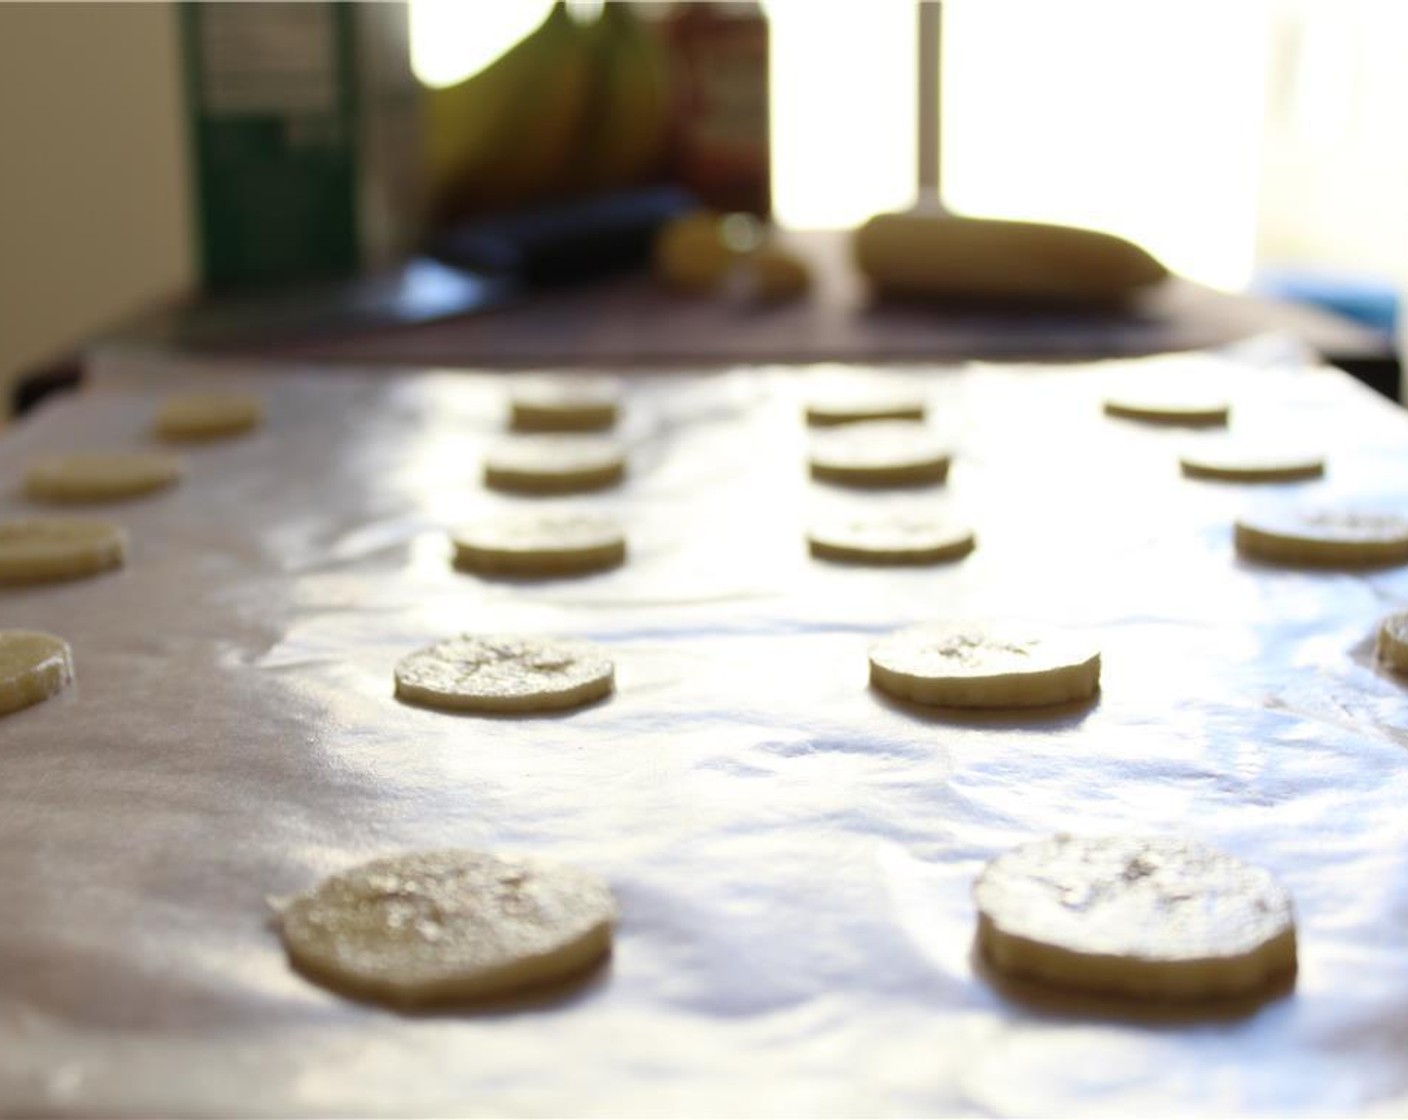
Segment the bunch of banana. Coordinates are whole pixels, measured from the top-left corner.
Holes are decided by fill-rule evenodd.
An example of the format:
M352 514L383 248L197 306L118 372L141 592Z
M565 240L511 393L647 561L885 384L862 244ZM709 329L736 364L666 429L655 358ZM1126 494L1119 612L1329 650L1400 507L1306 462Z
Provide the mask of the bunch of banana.
M486 68L456 85L427 92L427 146L432 220L442 223L470 214L512 209L573 195L594 193L640 183L658 170L663 158L670 116L668 69L662 46L627 3L606 3L595 23L580 24L565 3L558 2L540 26Z
M556 3L540 26L483 70L453 86L427 91L426 128L431 219L442 222L473 213L516 207L552 197L576 154L585 109L594 83L594 54L582 28L562 2Z

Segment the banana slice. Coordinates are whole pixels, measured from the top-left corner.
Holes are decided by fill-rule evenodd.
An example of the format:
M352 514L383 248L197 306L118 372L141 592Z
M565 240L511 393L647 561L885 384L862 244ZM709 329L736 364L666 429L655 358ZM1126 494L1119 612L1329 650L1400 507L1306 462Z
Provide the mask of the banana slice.
M1389 616L1381 623L1378 634L1376 651L1378 659L1396 671L1408 672L1408 612L1401 612Z
M36 582L78 578L121 566L125 558L127 534L120 526L101 521L41 518L0 522L0 582Z
M921 420L925 417L926 404L923 395L897 387L857 384L853 385L837 385L814 393L807 401L805 412L807 423L813 426L833 426L843 424L890 419L901 420Z
M73 680L74 670L71 649L63 640L45 633L20 630L0 630L0 714L10 713L38 703L55 695Z
M192 393L171 397L164 402L155 419L155 433L162 438L175 441L197 441L218 439L238 435L258 427L263 422L263 405L257 398L242 394Z
M401 1007L465 1002L567 979L601 960L609 952L618 909L608 885L598 877L565 865L450 849L374 860L327 879L314 889L283 904L278 920L282 940L292 964L316 981L341 992Z
M931 429L912 421L886 420L853 424L812 437L810 456L811 476L819 480L864 487L900 486L943 482L947 477L951 456L945 444Z
M406 701L442 709L505 712L531 712L579 707L608 695L614 687L614 667L611 661L588 643L507 635L479 636L466 635L442 642L404 658L395 669L396 695Z
M1100 654L1094 647L1073 636L1005 626L970 623L923 625L903 630L875 644L870 651L870 681L873 686L896 697L928 705L983 708L1019 708L1051 705L1093 696L1099 684Z
M74 503L115 501L156 491L174 485L182 475L181 461L167 454L143 452L55 455L34 463L26 475L26 492L33 499L55 503Z
M1104 402L1104 411L1108 415L1155 424L1194 427L1227 425L1230 413L1230 403L1225 399L1213 395L1187 392L1139 392L1129 391L1107 397Z
M1227 446L1189 450L1180 456L1181 469L1184 476L1203 479L1249 483L1295 481L1322 477L1325 469L1324 459L1319 456L1291 450L1280 450L1249 445L1233 444Z
M1296 969L1296 935L1291 897L1269 872L1195 842L1176 838L1076 837L1063 835L1016 848L989 863L976 881L974 893L979 913L979 946L993 966L1004 973L1096 993L1191 1001L1255 992Z
M491 574L551 575L592 572L619 566L626 558L626 540L618 523L612 517L587 513L557 512L540 514L507 515L466 526L453 533L456 567Z
M597 490L618 484L625 475L625 453L620 444L608 438L585 436L539 435L512 437L491 450L485 460L484 475L486 485L497 490L532 493L570 493Z
M971 552L975 545L974 534L969 528L946 521L941 518L918 513L882 513L868 516L837 518L813 525L808 534L811 555L824 559L866 564L883 565L932 564L959 558Z
M532 432L601 430L611 428L617 421L620 383L610 378L562 377L535 379L521 383L513 389L510 405L510 425L515 430Z
M1408 563L1408 520L1396 516L1340 510L1307 510L1303 511L1268 511L1239 519L1235 523L1234 538L1237 551L1245 556L1261 560L1297 565L1350 567Z

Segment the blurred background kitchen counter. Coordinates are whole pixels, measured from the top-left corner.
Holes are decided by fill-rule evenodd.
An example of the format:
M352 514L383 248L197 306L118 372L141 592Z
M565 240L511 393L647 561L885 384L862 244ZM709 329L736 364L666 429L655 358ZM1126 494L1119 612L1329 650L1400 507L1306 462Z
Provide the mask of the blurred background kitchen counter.
M1252 0L1233 11L1210 3L1161 10L1088 0L1053 11L1038 5L950 2L945 8L943 71L944 200L967 214L1069 223L1117 232L1150 250L1196 289L1290 301L1329 313L1280 318L1329 330L1374 371L1365 378L1392 395L1398 382L1391 338L1399 293L1408 282L1408 149L1395 142L1408 111L1408 79L1395 60L1408 32L1408 9L1389 4ZM194 28L214 13L227 23L249 6L0 4L0 143L7 155L0 193L0 384L59 361L150 307L192 294L210 280L191 70ZM915 179L915 24L912 4L810 6L776 0L766 5L695 5L718 25L726 11L763 32L769 173L760 204L783 228L851 229L870 214L906 205ZM547 21L549 3L474 5L415 0L409 5L374 5L387 27L400 12L405 60L425 84L453 90ZM714 27L692 40L734 53L732 89L745 87L737 60L757 51L757 33L732 43ZM822 312L793 306L768 326L773 336ZM755 91L731 104L734 126L758 100ZM600 5L573 5L577 22L598 21ZM660 26L667 6L645 5L638 14ZM820 281L823 302L836 284Z

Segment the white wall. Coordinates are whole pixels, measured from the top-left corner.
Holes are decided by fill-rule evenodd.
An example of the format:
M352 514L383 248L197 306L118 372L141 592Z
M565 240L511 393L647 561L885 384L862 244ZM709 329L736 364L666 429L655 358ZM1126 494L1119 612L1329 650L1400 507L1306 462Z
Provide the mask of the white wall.
M95 330L188 287L194 277L176 9L169 3L0 3L0 385L6 385L20 371L61 354Z

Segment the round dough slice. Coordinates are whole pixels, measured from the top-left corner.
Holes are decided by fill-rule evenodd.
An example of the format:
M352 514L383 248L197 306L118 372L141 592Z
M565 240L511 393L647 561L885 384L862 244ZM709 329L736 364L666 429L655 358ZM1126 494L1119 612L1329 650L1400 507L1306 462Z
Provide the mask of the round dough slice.
M805 412L807 424L820 427L879 420L924 420L926 403L923 395L900 387L857 384L840 385L817 391L808 398Z
M873 686L893 696L927 705L981 708L1019 708L1044 706L1093 697L1099 685L1100 653L1091 645L1070 635L988 624L946 623L919 626L903 630L875 644L870 651L870 681Z
M1106 397L1103 408L1107 415L1154 424L1193 427L1226 426L1230 413L1230 403L1222 397L1190 392L1144 392L1128 391Z
M618 484L625 475L625 451L619 443L606 437L544 435L515 437L504 441L489 452L484 465L485 485L497 490L527 493L570 493L597 490Z
M854 424L813 437L810 455L811 476L819 480L855 486L878 487L941 483L946 479L951 459L950 451L936 433L921 424L910 421L887 420Z
M1322 477L1326 468L1323 457L1302 452L1279 450L1248 445L1232 445L1224 447L1190 450L1180 456L1180 467L1186 477L1212 480L1249 483L1300 481Z
M460 1003L569 979L601 960L609 952L618 909L608 885L596 876L565 865L451 849L374 860L332 877L282 905L277 925L291 962L305 974L334 990L400 1007Z
M587 642L507 635L476 636L464 635L421 650L402 659L395 669L396 695L404 700L440 709L503 712L536 712L580 707L608 695L614 687L614 667L612 662Z
M1408 612L1401 612L1389 616L1381 623L1378 634L1376 651L1378 659L1396 671L1408 672Z
M127 534L121 527L107 522L87 520L38 518L0 522L0 582L37 582L79 578L121 566L125 559Z
M517 431L537 432L602 430L610 428L617 422L620 384L612 378L570 377L542 378L523 382L513 389L510 404L510 426Z
M33 464L26 475L26 492L31 498L52 503L74 503L115 501L146 494L171 486L180 479L182 472L181 461L169 455L147 452L118 452L64 455L43 459Z
M263 406L261 400L244 394L190 393L168 398L161 407L155 420L155 431L161 438L178 441L197 441L218 439L242 434L259 426L263 420Z
M979 914L979 944L989 962L1002 973L1094 993L1191 1001L1257 992L1297 968L1296 939L1292 901L1286 889L1267 871L1199 843L1179 838L1077 837L1063 835L1018 847L988 863L973 887Z
M1390 515L1356 512L1345 510L1310 510L1289 512L1266 512L1238 519L1235 524L1234 539L1237 551L1245 556L1260 560L1296 565L1343 567L1386 565L1408 562L1408 520Z
M872 565L917 565L938 563L964 557L976 546L972 530L937 517L916 513L881 513L872 515L837 518L813 525L808 534L811 555L824 559Z
M0 714L10 713L38 703L55 695L73 680L74 670L71 650L66 641L45 633L21 630L0 630Z
M452 533L456 567L491 574L552 575L593 572L615 567L625 562L626 542L621 526L610 516L586 513L556 512L540 514L506 515L469 525Z

